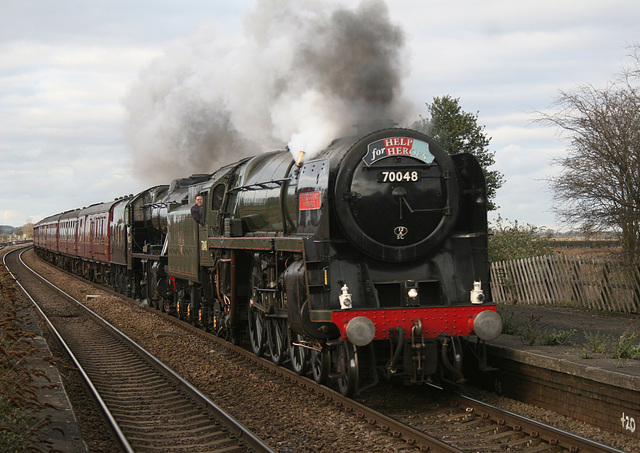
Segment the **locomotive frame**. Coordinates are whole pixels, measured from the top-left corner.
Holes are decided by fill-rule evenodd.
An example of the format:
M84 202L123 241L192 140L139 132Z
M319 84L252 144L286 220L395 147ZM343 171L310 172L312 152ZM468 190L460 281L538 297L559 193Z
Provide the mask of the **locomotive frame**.
M294 162L288 150L265 153L222 168L212 174L195 175L109 202L50 216L34 226L35 249L43 258L89 279L104 284L238 344L246 338L253 352L280 364L287 362L299 374L309 373L318 383L334 382L341 393L352 396L383 377L401 376L406 383L435 382L449 389L463 381L462 347L469 346L481 367L486 365L483 343L498 336L503 325L490 298L487 246L486 191L482 168L470 154L449 156L434 139L415 131L391 127L363 137L349 137L336 140L311 160ZM197 194L205 199L200 225L192 219L190 209Z

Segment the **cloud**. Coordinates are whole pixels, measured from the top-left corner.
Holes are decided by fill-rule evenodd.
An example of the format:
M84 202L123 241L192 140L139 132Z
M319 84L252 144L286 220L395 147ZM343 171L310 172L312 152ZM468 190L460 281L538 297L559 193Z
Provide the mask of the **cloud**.
M88 49L79 44L60 45L30 42L0 43L4 58L0 62L0 146L0 157L3 163L0 173L0 206L13 208L4 211L4 220L13 225L21 225L29 219L38 220L45 215L111 198L123 190L138 191L139 184L130 177L125 181L115 175L128 172L130 161L124 150L122 135L122 121L124 109L120 101L135 72L122 70L158 54L146 48L130 50L112 47Z

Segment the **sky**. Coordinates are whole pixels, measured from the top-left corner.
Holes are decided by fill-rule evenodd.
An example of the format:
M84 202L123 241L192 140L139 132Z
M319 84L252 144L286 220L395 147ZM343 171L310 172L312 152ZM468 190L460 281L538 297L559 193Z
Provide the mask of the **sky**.
M548 111L561 90L571 91L586 83L601 88L618 75L630 52L629 45L640 42L640 2L629 1L562 0L527 2L500 0L475 1L387 0L348 1L294 0L156 0L150 1L0 0L0 225L20 226L56 213L126 195L194 173L208 173L243 156L288 147L313 153L350 129L365 114L387 115L402 126L428 114L426 104L443 95L458 98L463 111L478 114L478 124L485 127L496 162L492 169L503 173L505 181L494 202L500 207L489 218L563 230L572 227L556 222L548 180L561 170L553 160L566 154L567 140L556 129L533 122L540 112Z

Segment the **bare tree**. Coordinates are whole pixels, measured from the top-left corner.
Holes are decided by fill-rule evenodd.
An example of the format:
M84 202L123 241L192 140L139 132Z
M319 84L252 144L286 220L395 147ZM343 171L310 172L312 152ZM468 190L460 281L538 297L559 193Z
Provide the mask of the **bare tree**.
M562 91L552 106L556 109L552 114L541 113L537 121L546 124L558 126L563 136L568 136L569 144L566 155L555 160L562 168L561 173L549 179L557 202L555 212L561 220L595 230L612 229L618 232L624 249L633 261L640 261L640 98L637 83L640 79L640 48L637 43L632 49L631 62L614 81L601 90L590 85L579 86L575 91Z

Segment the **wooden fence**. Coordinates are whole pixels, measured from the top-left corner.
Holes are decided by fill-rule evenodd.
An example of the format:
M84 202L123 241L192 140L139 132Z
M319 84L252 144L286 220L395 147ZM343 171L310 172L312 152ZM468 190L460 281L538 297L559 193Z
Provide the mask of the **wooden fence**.
M491 264L491 288L494 301L499 302L534 304L566 304L594 309L632 313L640 313L640 266L626 266L619 262L558 255L547 256L496 262Z

